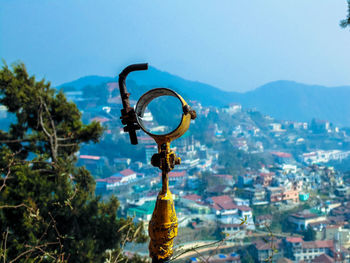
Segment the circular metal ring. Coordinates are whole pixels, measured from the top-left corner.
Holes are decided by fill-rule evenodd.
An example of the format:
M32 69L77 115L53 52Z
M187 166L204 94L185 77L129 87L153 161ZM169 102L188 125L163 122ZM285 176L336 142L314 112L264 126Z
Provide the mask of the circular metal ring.
M180 95L174 91L166 88L157 88L149 91L142 95L138 101L135 108L136 118L138 123L143 131L155 139L157 143L164 143L169 142L173 140L182 136L188 129L190 124L191 116L186 109L188 105L184 99ZM152 100L162 96L171 96L176 98L180 100L182 107L182 116L181 121L178 126L174 130L169 133L160 135L152 133L146 129L141 118L144 116L144 113L148 105Z

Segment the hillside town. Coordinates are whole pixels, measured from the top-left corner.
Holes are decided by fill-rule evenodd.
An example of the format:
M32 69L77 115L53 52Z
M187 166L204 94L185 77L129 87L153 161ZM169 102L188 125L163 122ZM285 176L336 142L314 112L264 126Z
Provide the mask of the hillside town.
M180 228L188 232L188 238L177 243L199 240L212 240L221 239L232 246L230 250L212 256L209 262L244 262L242 251L248 251L255 262L264 262L269 259L273 262L350 262L350 227L348 223L350 218L350 181L349 175L336 168L338 164L346 163L350 154L350 138L348 130L338 127L327 121L314 119L308 122L282 121L263 114L254 109L243 109L240 104L232 104L224 108L202 106L200 102L191 101L191 105L199 117L191 129L181 138L172 143L172 149L182 158L182 163L169 174L170 187L176 202L176 210ZM105 139L127 147L126 154L112 155L94 154L95 148L82 148L79 157L79 164L96 173L96 193L106 198L113 193L121 202L121 214L143 222L146 227L152 215L157 194L161 185L159 171L150 164L151 156L158 151L153 139L142 133L138 134L139 144L135 149L128 146L128 139L117 118L122 103L116 91L117 83L107 83L108 94L104 104L100 105L97 98L91 98L84 96L83 92L69 91L65 93L71 100L75 100L82 109L86 121L98 121L106 127ZM225 149L243 155L240 169L228 171L224 151L218 145L226 145ZM143 120L150 123L158 130L163 128L157 121L156 112L147 111ZM244 160L249 156L255 157L251 162ZM201 260L193 257L187 260L194 262Z
M192 108L196 110L198 118L186 134L170 145L182 161L169 175L170 188L174 198L180 231L184 233L177 238L177 245L222 240L224 249L211 255L209 262L285 262L350 262L350 178L345 169L337 169L350 160L350 132L345 128L338 127L327 121L314 119L307 122L298 122L287 120L277 120L254 109L245 109L239 104L232 104L226 107L203 106L200 102L190 101ZM158 169L151 166L150 161L153 154L157 152L157 146L153 139L140 132L138 136L139 145L131 146L119 120L121 100L117 91L117 82L103 85L105 97L90 96L82 91L71 90L65 91L67 98L77 104L81 111L85 122L100 122L105 128L105 135L100 144L83 146L77 156L78 164L90 170L96 179L96 194L105 199L112 195L117 196L121 206L119 213L126 217L132 217L135 222L143 222L146 230L154 208L157 195L161 187L161 177ZM157 121L162 110L145 112L144 121L153 125L158 131L164 129ZM147 247L137 249L129 248L130 253L147 253ZM0 107L1 122L9 119L8 113ZM200 262L199 255L185 258L189 262ZM248 254L252 261L247 261Z

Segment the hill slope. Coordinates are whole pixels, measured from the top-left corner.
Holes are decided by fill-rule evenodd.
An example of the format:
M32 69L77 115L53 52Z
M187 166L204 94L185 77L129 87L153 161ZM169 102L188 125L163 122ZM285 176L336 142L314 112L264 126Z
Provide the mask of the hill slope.
M307 85L290 81L277 81L269 83L247 93L227 92L203 83L186 80L182 78L159 70L150 66L148 71L135 72L130 74L128 79L133 80L137 85L149 88L158 87L166 87L171 88L178 92L186 99L190 99L200 101L203 105L212 106L223 106L233 103L241 103L243 107L254 108L264 113L279 119L302 121L309 121L313 118L323 119L328 120L338 125L345 126L350 126L350 87L338 87L330 88L322 86L312 85ZM72 82L61 85L56 88L65 90L74 89L81 89L86 86L94 86L113 81L117 81L116 78L92 76L84 77Z
M231 92L226 92L212 86L203 83L186 80L180 77L159 70L153 67L149 67L148 71L140 71L129 74L127 80L132 80L140 86L145 86L150 88L163 87L171 88L179 93L185 98L199 101L204 105L222 106L231 103L230 97L239 95L239 93ZM63 84L55 88L62 89L65 91L73 89L81 89L85 86L96 86L108 82L117 81L117 78L93 76L86 76L74 81Z
M240 102L246 107L255 107L259 110L279 119L292 120L309 121L313 118L323 119L328 120L338 125L350 126L350 106L349 102L350 96L350 87L338 87L330 88L322 86L311 85L307 85L290 81L275 81L267 84L255 90L245 93Z

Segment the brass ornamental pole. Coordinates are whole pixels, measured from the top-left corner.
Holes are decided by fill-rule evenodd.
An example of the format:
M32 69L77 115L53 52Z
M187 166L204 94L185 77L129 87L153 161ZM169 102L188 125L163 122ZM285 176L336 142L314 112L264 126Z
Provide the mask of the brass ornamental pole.
M151 164L161 170L162 180L162 188L158 194L156 203L148 229L150 238L149 249L149 253L153 263L164 262L169 260L173 253L173 241L177 234L178 225L173 198L169 188L169 181L168 174L175 166L180 164L181 160L170 148L170 142L182 136L188 129L190 124L190 120L196 118L196 113L179 94L172 90L164 88L158 88L150 90L141 96L136 105L135 109L130 106L129 99L130 94L126 91L125 80L130 72L138 70L146 70L149 64L134 64L125 68L119 75L119 87L123 105L121 112L121 119L124 126L124 131L129 133L131 144L137 144L136 130L141 129L155 140L158 146L158 153L152 155ZM163 135L153 134L144 127L142 120L146 107L152 100L161 96L171 96L176 98L182 103L182 118L180 123L175 130Z

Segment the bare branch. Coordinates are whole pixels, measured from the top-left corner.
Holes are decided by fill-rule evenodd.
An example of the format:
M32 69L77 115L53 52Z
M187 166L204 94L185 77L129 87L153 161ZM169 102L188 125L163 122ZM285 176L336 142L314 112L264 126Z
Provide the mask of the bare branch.
M194 251L197 253L198 252L194 250L210 247L217 244L221 244L222 242L226 240L226 236L225 238L217 241L215 241L211 243L198 246L195 246L184 250L180 252L179 253L179 254L173 256L170 260L171 261L173 261L183 255L189 252Z
M69 147L76 146L79 144L77 143L71 143L69 144L58 144L59 147Z
M54 150L53 155L53 159L56 163L57 159L57 153L58 149L57 134L56 127L46 103L44 102L43 104L50 120L52 131L53 129L53 137L52 137L54 141L53 146Z
M23 207L27 208L29 212L30 211L32 213L36 212L35 211L35 209L34 208L27 205L23 203L22 203L18 205L2 205L1 204L0 209L15 209Z
M12 143L27 142L35 141L32 139L26 138L24 139L20 139L4 140L0 140L0 143L5 143L3 144L8 143Z
M128 237L131 230L131 225L129 225L129 227L127 231L126 237L124 239L122 243L121 248L117 256L114 261L114 263L117 263L119 258L122 254L123 248L124 250L125 245L128 240Z
M6 181L10 178L11 171L11 167L12 167L16 165L14 157L19 154L22 150L20 150L16 152L11 154L11 160L10 158L9 162L7 166L7 170L8 169L6 174L5 177L1 178L0 179L4 180L3 181L2 185L0 187L0 193L6 185ZM3 169L2 170L3 172Z
M56 245L60 243L58 242L47 242L49 243L41 244L43 245L34 246L18 255L16 258L8 262L11 263L17 261L19 259L24 256L37 250L45 252L43 254L49 255L50 254L42 250L43 247L46 247L52 245ZM30 246L27 245L27 247L31 247Z
M14 161L14 159L10 160L10 161L8 165L8 170L4 178L3 177L3 182L1 186L0 187L0 193L6 185L6 181L7 181L11 173L11 169L10 168L12 165Z
M40 105L39 114L38 113L40 124L40 125L43 131L48 138L51 138L52 137L50 133L46 130L43 120L42 111L42 105Z
M50 113L45 102L44 103L42 99L40 96L40 100L41 102L39 112L38 112L40 124L42 128L43 131L48 138L49 140L51 151L51 155L52 159L56 164L57 160L57 147L58 147L57 143L57 139L55 126ZM45 109L45 110L48 114L53 131L53 134L50 134L46 128L43 120L43 112L42 108L44 105Z
M9 232L9 228L7 228L6 232L3 233L3 243L1 245L1 250L3 247L3 254L1 255L3 259L3 262L6 263L6 256L7 244L7 240Z
M75 138L71 137L67 138L63 138L57 137L57 141L65 141L72 140Z

